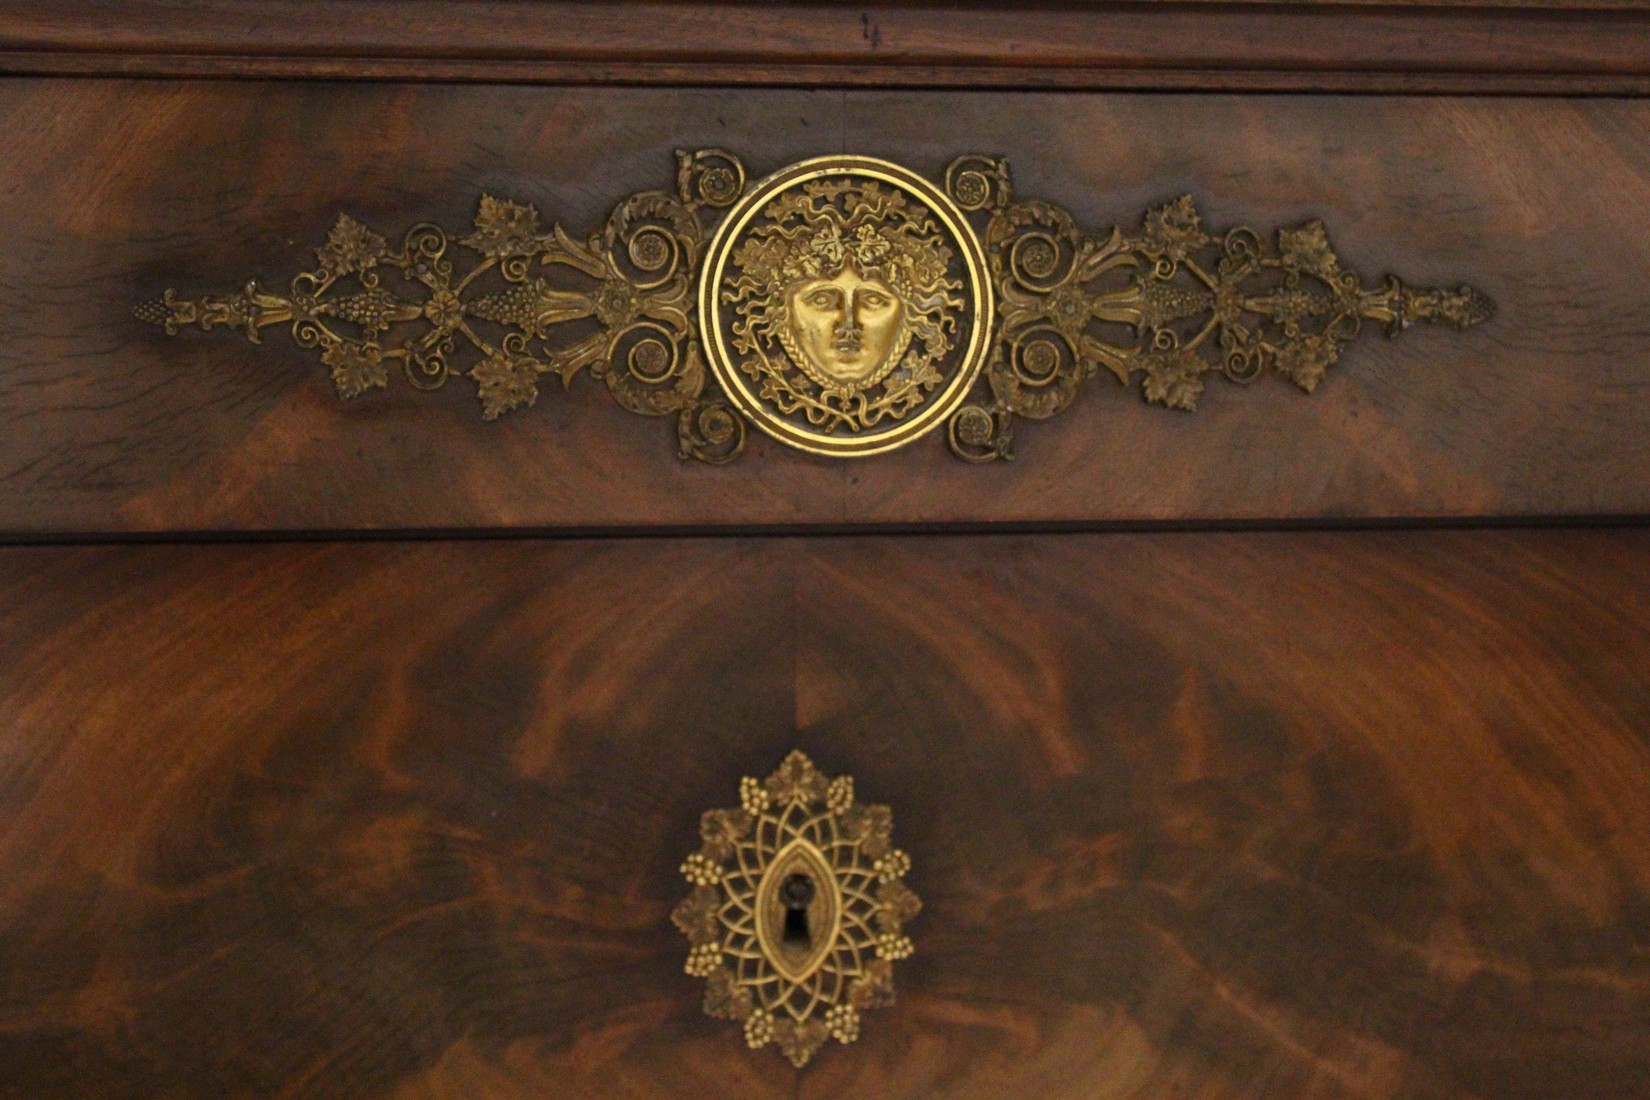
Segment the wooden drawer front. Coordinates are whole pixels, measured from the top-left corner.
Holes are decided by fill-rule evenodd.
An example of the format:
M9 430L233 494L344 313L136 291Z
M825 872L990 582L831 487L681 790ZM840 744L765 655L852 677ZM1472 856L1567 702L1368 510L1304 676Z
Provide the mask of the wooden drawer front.
M181 530L438 529L877 522L1186 520L1642 514L1649 508L1650 258L1650 106L1631 100L540 87L16 79L0 83L3 132L0 352L0 530L14 535ZM286 287L344 211L394 240L423 220L465 233L483 193L525 201L581 239L627 194L674 185L676 148L734 150L757 176L810 156L848 151L892 159L933 180L964 152L1008 156L1019 197L1057 202L1090 231L1136 227L1148 206L1191 193L1213 228L1247 224L1263 235L1319 217L1343 262L1375 286L1390 271L1418 285L1474 284L1499 305L1494 320L1464 333L1425 326L1388 343L1370 322L1311 396L1272 376L1246 388L1212 380L1193 414L1151 406L1101 372L1059 417L1018 428L1015 461L976 467L956 460L939 434L877 459L834 461L795 452L755 433L742 460L718 469L679 459L673 424L626 413L583 374L565 392L548 377L537 405L486 423L468 378L426 395L401 381L341 404L318 357L276 326L254 348L233 332L163 334L134 320L132 307L175 286L183 296Z
M1640 1097L1646 1079L1650 884L1650 533L1481 532L675 540L10 549L0 554L0 1010L0 1095L23 1097L845 1096L1619 1097ZM684 888L676 866L698 843L698 816L796 747L857 780L859 796L891 805L923 899L897 1003L800 1072L703 1014L669 912Z

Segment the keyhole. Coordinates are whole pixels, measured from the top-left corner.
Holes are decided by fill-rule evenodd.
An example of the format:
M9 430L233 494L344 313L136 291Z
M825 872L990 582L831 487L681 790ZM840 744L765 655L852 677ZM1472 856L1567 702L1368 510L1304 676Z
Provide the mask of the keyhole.
M780 899L786 910L782 942L788 945L806 945L812 942L808 926L808 910L815 896L815 886L808 874L794 873L786 877L780 887Z

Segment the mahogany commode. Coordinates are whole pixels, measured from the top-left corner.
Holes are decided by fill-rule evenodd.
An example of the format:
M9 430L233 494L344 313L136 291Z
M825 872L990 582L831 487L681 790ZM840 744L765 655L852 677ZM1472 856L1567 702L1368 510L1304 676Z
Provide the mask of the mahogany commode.
M1650 11L1639 6L1179 5L489 4L254 3L23 5L0 16L6 241L0 248L0 638L0 1096L101 1098L638 1096L1634 1098L1650 1084L1650 328Z

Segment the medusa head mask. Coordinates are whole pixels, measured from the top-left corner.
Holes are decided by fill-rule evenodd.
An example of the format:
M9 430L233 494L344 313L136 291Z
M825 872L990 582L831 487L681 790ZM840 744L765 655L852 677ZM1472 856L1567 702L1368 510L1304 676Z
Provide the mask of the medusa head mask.
M733 308L732 341L741 369L783 413L798 413L826 431L856 432L908 414L945 378L939 365L957 344L962 283L950 273L954 252L930 211L898 190L871 180L830 178L811 181L772 198L733 253L720 300Z

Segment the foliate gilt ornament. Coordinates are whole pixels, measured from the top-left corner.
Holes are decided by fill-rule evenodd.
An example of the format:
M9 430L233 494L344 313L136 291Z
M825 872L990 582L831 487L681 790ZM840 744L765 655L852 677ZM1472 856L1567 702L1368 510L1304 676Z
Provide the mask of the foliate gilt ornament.
M738 1022L751 1049L775 1045L794 1066L803 1067L829 1039L848 1044L859 1038L862 1012L894 1003L893 964L914 952L904 927L922 908L917 897L903 882L912 861L892 844L892 818L887 806L857 804L852 777L826 777L802 752L794 752L765 780L748 777L741 781L739 808L709 810L701 819L702 848L687 857L680 869L692 892L675 908L672 920L690 941L685 972L706 981L703 1008L709 1016Z
M455 238L430 223L416 226L396 244L341 214L310 269L276 292L252 280L231 294L183 299L172 289L134 312L172 335L187 327L234 329L256 344L265 328L286 325L299 346L317 350L342 400L387 387L394 373L419 389L438 389L455 374L471 379L487 420L534 404L547 374L569 387L582 372L600 380L623 408L647 416L674 416L682 457L725 463L742 453L748 423L792 447L841 458L891 451L945 424L953 451L975 462L1011 457L1015 421L1053 417L1102 371L1157 405L1192 412L1211 374L1244 384L1270 372L1311 393L1367 321L1395 333L1418 321L1442 321L1464 330L1493 316L1493 302L1472 287L1412 288L1393 275L1372 284L1341 263L1318 221L1279 231L1270 240L1248 228L1208 229L1188 195L1148 210L1137 229L1088 232L1058 205L1015 199L1007 160L967 155L950 164L941 187L889 162L845 155L800 162L750 186L734 155L716 149L679 153L675 189L636 193L618 205L602 230L578 239L525 203L482 196L471 232Z
M676 417L681 455L719 464L737 456L744 446L744 421L709 386L693 317L694 287L705 245L704 212L733 204L746 188L739 160L718 150L679 154L675 192L639 192L618 205L601 231L577 240L559 225L544 227L534 206L483 195L471 232L454 240L438 225L415 225L397 247L343 214L316 255L317 266L292 278L286 293L270 292L253 280L233 294L185 300L169 289L160 300L139 305L135 315L174 334L187 327L236 329L256 344L262 329L286 324L299 347L318 349L342 400L387 387L393 370L418 389L436 390L457 374L473 380L485 420L535 404L546 374L568 387L582 371L602 381L621 406L639 415Z
M1067 408L1084 382L1103 369L1126 387L1139 378L1146 401L1191 413L1211 373L1245 385L1266 373L1279 373L1310 394L1368 320L1394 334L1419 321L1443 321L1463 330L1493 317L1495 303L1473 287L1411 288L1392 275L1373 287L1339 261L1319 220L1277 232L1274 244L1245 226L1218 232L1206 228L1190 195L1148 210L1138 230L1091 234L1079 228L1067 211L1046 202L1015 202L1006 160L964 156L947 170L947 190L964 209L989 214L984 237L1000 320L985 381L988 394L954 414L948 428L955 453L975 461L1010 458L1014 418L1045 419Z

